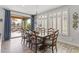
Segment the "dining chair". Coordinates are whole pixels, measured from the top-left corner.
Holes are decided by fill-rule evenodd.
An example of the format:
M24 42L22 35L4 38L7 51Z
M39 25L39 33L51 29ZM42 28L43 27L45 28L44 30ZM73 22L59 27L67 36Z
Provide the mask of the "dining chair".
M30 49L30 46L31 46L31 40L30 40L31 34L27 32L26 34L26 46L28 45ZM29 45L28 44L29 44Z
M59 30L57 30L55 31L51 34L50 33L49 38L46 42L47 46L48 47L50 48L52 45L52 53L54 53L54 47L57 53L57 40L59 32Z
M41 28L40 31L41 29L41 35L45 35L45 28Z
M21 39L22 44L26 45L27 47L27 43L31 42L30 41L29 36L29 31L27 30L23 30L22 35L22 41Z
M37 52L37 51L39 48L41 44L40 43L41 39L40 41L40 37L38 37L36 32L34 31L31 36L30 38L31 40L31 50L33 50L33 47L36 54Z
M38 26L35 30L35 31L40 32L40 28Z
M47 32L48 35L53 34L51 33L55 30L53 28L49 28L47 31Z
M21 33L22 38L21 43L24 44L25 42L25 32L22 28L21 31L22 35Z
M57 53L57 40L59 32L59 30L56 30L53 37L54 37L52 41L52 52L54 52L53 48L55 47Z
M30 38L31 40L31 51L34 45L35 46L34 49L35 47L35 52L37 52L37 46L36 41L37 43L36 33L34 32L33 31Z

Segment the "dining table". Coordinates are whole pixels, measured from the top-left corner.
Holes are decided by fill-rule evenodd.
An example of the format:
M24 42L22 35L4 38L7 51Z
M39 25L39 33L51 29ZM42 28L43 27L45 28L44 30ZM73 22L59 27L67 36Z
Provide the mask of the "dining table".
M40 46L39 50L41 50L45 51L46 46L45 41L46 43L47 37L48 39L50 35L48 35L47 33L43 35L39 34L36 36L42 39L41 40L40 44L42 44L42 46Z
M39 40L37 39L35 52L37 53L37 50L38 44L42 44L39 49L41 52L41 50L45 51L46 46L45 41L48 39L46 38L50 36L46 33L41 35L41 33L38 33L38 31L36 37L41 39ZM29 38L31 35L32 32L27 33L30 35Z

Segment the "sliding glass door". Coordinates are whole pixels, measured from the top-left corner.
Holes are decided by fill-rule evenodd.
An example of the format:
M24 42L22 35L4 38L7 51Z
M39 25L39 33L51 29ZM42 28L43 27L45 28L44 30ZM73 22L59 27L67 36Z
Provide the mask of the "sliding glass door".
M22 23L22 19L15 18L11 18L11 38L21 37L21 31Z

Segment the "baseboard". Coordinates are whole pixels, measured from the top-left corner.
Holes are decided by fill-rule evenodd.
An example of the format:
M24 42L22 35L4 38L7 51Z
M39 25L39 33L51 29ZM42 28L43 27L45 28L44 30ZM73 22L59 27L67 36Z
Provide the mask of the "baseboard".
M10 39L13 39L22 37L23 36L19 36L15 37L11 37Z
M58 42L61 42L67 44L74 46L79 47L79 44L77 43L70 42L63 40L58 40Z

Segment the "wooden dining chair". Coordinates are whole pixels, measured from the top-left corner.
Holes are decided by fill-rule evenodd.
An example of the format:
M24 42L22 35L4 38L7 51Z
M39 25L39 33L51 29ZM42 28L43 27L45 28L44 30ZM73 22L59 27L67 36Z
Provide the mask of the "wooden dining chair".
M54 52L53 48L54 50L54 46L55 48L57 53L57 40L59 32L59 30L56 30L53 35L52 38L52 52Z
M26 33L26 37L27 35L26 40L26 47L28 45L30 49L31 47L31 39L30 41L31 34L30 33Z
M21 43L24 44L25 44L25 32L22 28L21 32L22 34L21 33L22 38Z
M38 26L35 30L36 32L40 32L40 30Z
M48 35L53 34L51 33L55 30L53 28L49 28L47 31L47 32Z
M45 28L41 28L41 35L45 35Z
M36 37L36 33L35 32L32 32L30 39L31 39L31 51L33 47L35 48L35 52L37 53L37 44L36 44L37 43L37 37ZM35 47L34 47L35 46Z
M57 53L57 40L59 32L59 30L57 30L55 31L51 34L50 34L49 38L46 42L46 43L49 48L52 46L52 53L54 53L54 47Z
M22 44L27 46L28 42L29 44L30 45L30 40L29 36L30 38L29 31L27 30L23 30L21 43L22 43ZM29 46L29 47L30 47L31 46Z
M33 32L30 38L31 40L31 48L33 51L33 47L36 54L37 52L37 51L40 46L40 42L38 41L40 41L40 37L38 37L36 32Z

